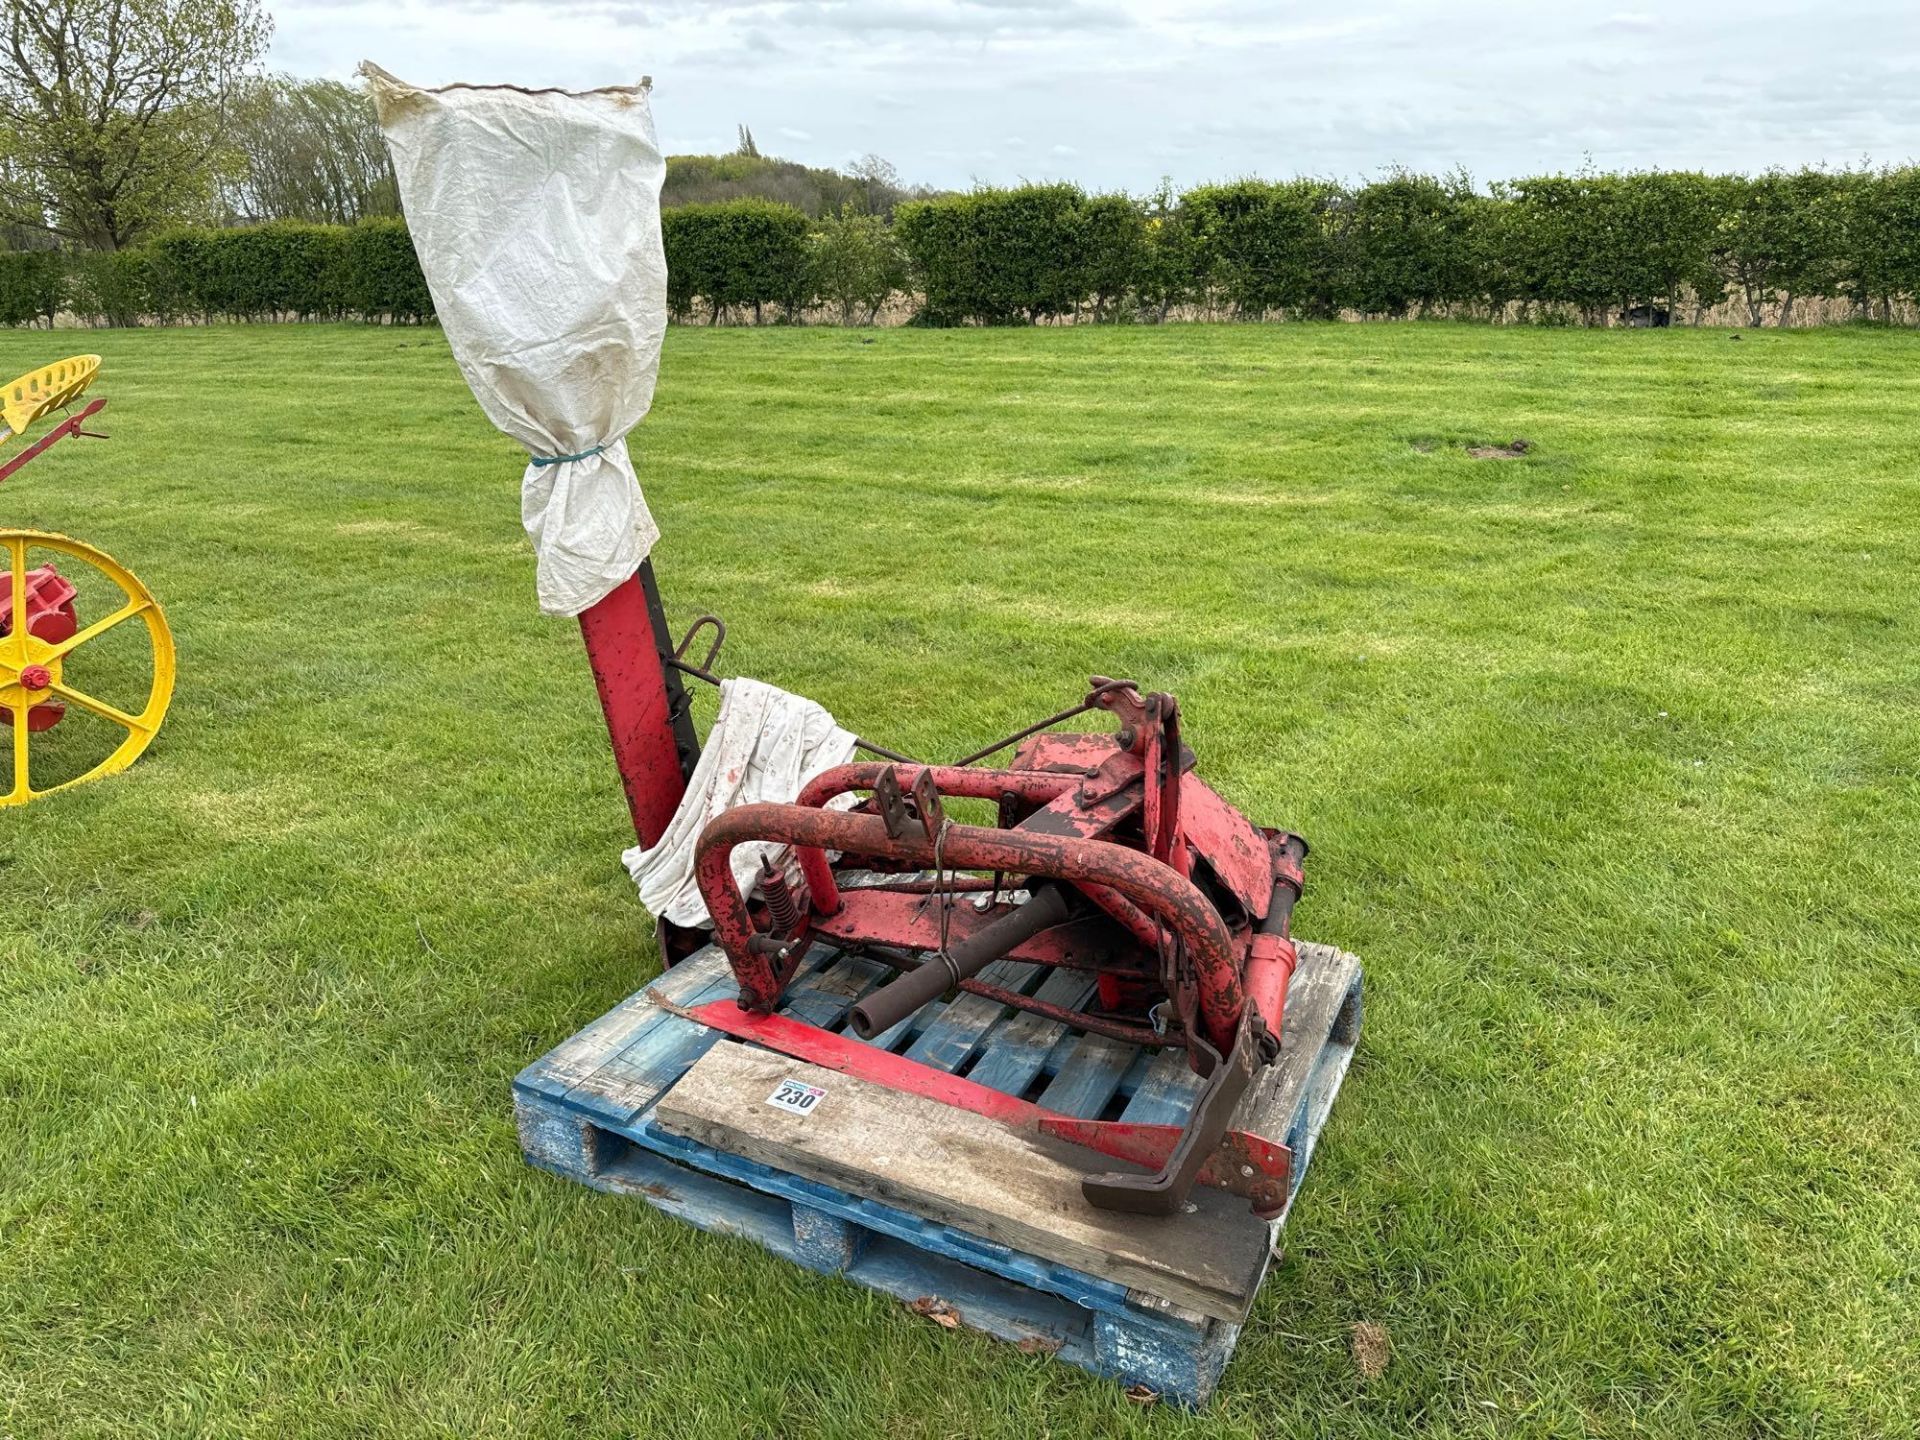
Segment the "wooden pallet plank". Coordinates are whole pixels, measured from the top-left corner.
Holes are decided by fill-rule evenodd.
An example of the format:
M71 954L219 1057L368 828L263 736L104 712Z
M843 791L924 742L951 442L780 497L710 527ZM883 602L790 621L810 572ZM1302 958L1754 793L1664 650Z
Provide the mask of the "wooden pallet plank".
M1038 1257L881 1202L676 1135L646 1119L629 1132L646 1150L784 1199L844 1224L906 1241L921 1253L960 1261L1033 1288L1044 1289L1087 1309L1106 1311L1177 1341L1210 1322L1196 1312L1180 1311L1164 1302L1137 1307L1125 1285ZM612 1189L632 1160L646 1152L634 1146L588 1181ZM857 1240L836 1246L844 1255L858 1250ZM806 1223L817 1235L823 1226L810 1216ZM726 1220L723 1210L715 1216L717 1229Z
M1080 1036L1055 1076L1044 1089L1037 1102L1046 1109L1081 1118L1097 1118L1120 1086L1122 1079L1140 1052L1139 1046L1097 1034Z
M830 965L795 980L789 987L779 1008L780 1012L830 1030L846 1016L861 997L893 973L889 968L867 957L847 953L841 955Z
M731 974L724 952L709 946L663 974L569 1038L523 1071L516 1083L560 1098L604 1064L607 1057L631 1044L663 1021L666 1013L648 998L648 990L657 987L677 1003Z
M1196 1192L1189 1212L1158 1219L1097 1210L1086 1204L1079 1188L1090 1154L966 1111L746 1046L712 1048L662 1100L651 1122L669 1133L912 1211L997 1243L1150 1291L1211 1316L1237 1322L1245 1316L1268 1258L1268 1231L1238 1198L1210 1188ZM818 1086L827 1096L803 1116L768 1104L783 1080Z
M935 1000L868 1040L860 1042L881 1050L895 1051L921 1030L938 1022L946 1008L946 1001ZM849 1038L858 1039L850 1030L845 1032Z
M648 997L647 1002L660 1018L641 1028L617 1049L612 1049L564 1095L567 1103L605 1124L620 1125L650 1105L718 1038L719 1032L679 1018ZM699 986L677 985L675 1005L694 1005L738 994L730 971Z
M947 1006L937 1022L929 1026L905 1053L907 1058L950 1072L958 1070L990 1030L1008 1011L1002 1003L964 992ZM985 968L980 977L985 982L1020 992L1040 967L1029 964L998 960Z
M1289 1207L1305 1175L1309 1160L1354 1052L1361 1020L1362 969L1356 957L1331 947L1301 941L1299 965L1289 990L1280 1056L1263 1073L1236 1112L1233 1124L1286 1144L1293 1154Z
M1169 1048L1159 1051L1149 1062L1145 1076L1133 1093L1120 1118L1128 1122L1184 1125L1194 1099L1204 1082L1190 1067L1184 1048Z
M619 1043L642 1024L652 1024L659 1009L646 999L644 990L635 994L523 1069L514 1081L518 1086L561 1098L604 1060L609 1044Z
M1325 1046L1342 1024L1343 1013L1359 979L1358 960L1331 948L1301 944L1301 951L1314 950L1310 965L1304 953L1288 992L1280 1056L1261 1071L1235 1113L1233 1125L1284 1143L1309 1095L1310 1083Z
M659 1131L643 1119L622 1136L609 1132L590 1146L544 1152L529 1145L528 1159L573 1181L643 1201L678 1219L718 1234L748 1239L772 1253L812 1269L831 1272L911 1304L939 1301L960 1324L1128 1384L1143 1384L1168 1401L1196 1408L1208 1400L1238 1337L1238 1328L1066 1266L1059 1266L902 1211ZM522 1137L537 1136L549 1120L574 1130L579 1122L538 1092L523 1092L515 1102Z
M582 1183L635 1196L697 1225L751 1239L773 1252L908 1300L934 1296L955 1305L962 1325L1056 1351L1061 1359L1194 1406L1205 1402L1237 1340L1238 1326L1163 1293L1170 1287L1116 1276L1108 1266L1077 1267L868 1196L853 1179L834 1185L670 1133L654 1123L658 1110L644 1111L616 1127L567 1104L546 1064L561 1056L574 1067L660 1045L676 1031L717 1036L678 1015L656 1022L660 1038L635 1045L634 1018L653 1006L643 991L521 1073L515 1084L515 1116L528 1160ZM1303 943L1280 1061L1262 1095L1257 1127L1292 1146L1297 1185L1350 1062L1360 1023L1360 968L1350 955ZM1186 1085L1178 1051L1138 1056L1119 1081L1130 1118L1148 1113L1160 1085ZM696 1003L725 972L725 959L711 949L673 971L680 1003ZM793 992L809 1017L835 1014L868 980L845 969L812 985L836 997L816 1010L805 985ZM1072 1057L1079 1037L1062 1029L1027 1064L1022 1090L1039 1074L1057 1075ZM1019 1037L1038 1017L1013 1014L990 1029L976 1073L1003 1039ZM1076 1174L1087 1165L1086 1152L1069 1150L1063 1158ZM1056 987L1046 998L1072 1005L1085 1001ZM726 1047L777 1059L738 1042ZM1049 982L1072 981L1071 972L1052 972Z
M675 1015L663 1006L653 1005L660 1019L638 1028L567 1093L567 1102L609 1124L620 1125L647 1108L720 1038L722 1033ZM804 959L782 1002L782 1009L817 1024L830 1024L850 1008L881 968L869 960L842 955L832 947L816 946ZM738 994L737 986L722 953L717 970L711 960L717 949L700 952L659 979L641 995L661 996L682 1010Z
M967 1074L969 1079L1007 1094L1022 1095L1042 1071L1053 1048L1069 1032L1066 1024L1028 1012L1019 1012L1005 1019L984 1040L981 1057ZM1085 1004L1097 985L1093 977L1086 972L1055 968L1034 996L1049 1003L1076 1008Z

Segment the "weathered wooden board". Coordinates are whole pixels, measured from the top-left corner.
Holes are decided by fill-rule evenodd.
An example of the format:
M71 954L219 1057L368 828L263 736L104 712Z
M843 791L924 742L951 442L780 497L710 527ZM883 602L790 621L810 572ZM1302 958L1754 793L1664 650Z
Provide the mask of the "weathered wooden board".
M1088 1168L1105 1167L1101 1157L951 1106L743 1045L721 1045L707 1052L660 1102L653 1120L660 1128L784 1170L846 1189L1118 1283L1145 1288L1206 1314L1236 1321L1244 1317L1269 1258L1268 1227L1251 1215L1244 1200L1209 1188L1196 1191L1191 1211L1164 1218L1122 1214L1089 1206L1079 1185ZM827 1094L803 1114L768 1103L787 1079L823 1089Z

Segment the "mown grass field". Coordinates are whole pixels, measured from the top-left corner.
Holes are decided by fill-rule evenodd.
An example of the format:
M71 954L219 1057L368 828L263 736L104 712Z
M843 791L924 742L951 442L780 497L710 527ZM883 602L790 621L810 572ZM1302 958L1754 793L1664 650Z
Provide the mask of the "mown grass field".
M510 1120L510 1076L651 976L657 960L617 852L631 839L575 628L537 615L516 502L519 453L482 420L436 331L294 327L0 337L7 374L97 342L111 443L66 443L0 489L0 524L62 529L112 551L164 599L181 644L181 683L166 730L134 771L0 818L0 1435L593 1436L1912 1435L1920 1424L1920 438L1920 336L1888 333L1578 333L1415 325L990 332L674 331L638 454L664 538L656 563L675 618L715 609L731 626L726 666L814 695L864 734L923 756L954 755L1070 701L1095 671L1175 690L1204 773L1250 814L1315 842L1298 932L1361 953L1370 985L1363 1045L1239 1353L1206 1415L1142 1409L1081 1372L917 1319L885 1299L523 1167ZM1392 1363L1369 1381L1349 1353L1356 1321L1387 1328ZM1472 461L1467 442L1532 440L1524 460Z

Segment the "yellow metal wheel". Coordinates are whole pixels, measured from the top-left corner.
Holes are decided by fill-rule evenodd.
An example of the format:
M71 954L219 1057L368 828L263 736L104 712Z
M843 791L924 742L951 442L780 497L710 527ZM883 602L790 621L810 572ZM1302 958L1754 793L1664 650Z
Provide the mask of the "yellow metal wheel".
M125 769L148 746L163 720L175 679L174 643L160 605L137 578L102 551L62 535L30 531L0 530L0 554L4 554L11 599L9 633L0 637L0 705L12 723L0 728L11 747L11 785L0 793L0 806L14 805ZM67 639L49 643L27 633L28 549L52 552L93 569L117 586L126 599L121 606L82 627ZM30 747L34 733L28 719L31 708L53 698L103 719L126 733L109 755L91 768L60 783L36 791L31 784ZM147 697L137 714L122 710L70 684L65 671L72 653L114 628L136 619L144 623L151 650L151 678Z

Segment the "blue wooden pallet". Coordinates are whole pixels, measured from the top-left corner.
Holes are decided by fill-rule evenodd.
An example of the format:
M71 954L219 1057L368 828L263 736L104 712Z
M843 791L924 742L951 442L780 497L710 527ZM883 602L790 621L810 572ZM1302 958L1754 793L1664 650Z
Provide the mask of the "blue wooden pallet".
M532 1163L598 1189L639 1198L702 1229L747 1237L776 1254L957 1319L967 1326L1193 1407L1209 1398L1240 1334L1238 1319L1203 1312L1146 1289L1010 1247L955 1226L671 1133L659 1124L656 1109L673 1086L715 1044L744 1044L672 1012L737 994L722 951L709 946L523 1070L513 1084L522 1149ZM1075 1116L1182 1124L1198 1083L1178 1051L1149 1052L969 995L929 1007L871 1043ZM1353 956L1304 942L1289 997L1286 1036L1255 1129L1291 1147L1296 1192L1352 1055L1361 1021L1361 971ZM786 995L783 1012L840 1033L856 1000L895 972L864 958L817 946ZM1085 1002L1093 982L1082 973L998 962L985 979L1070 1006Z

